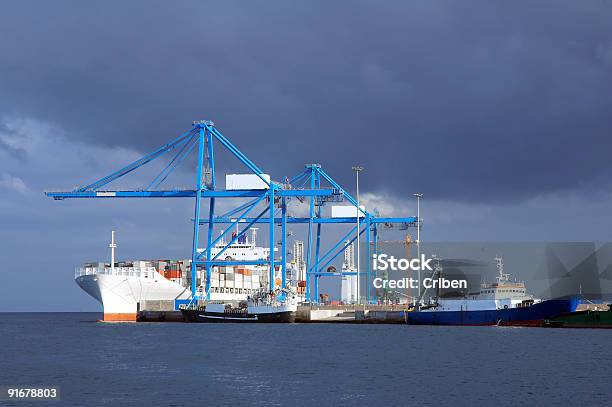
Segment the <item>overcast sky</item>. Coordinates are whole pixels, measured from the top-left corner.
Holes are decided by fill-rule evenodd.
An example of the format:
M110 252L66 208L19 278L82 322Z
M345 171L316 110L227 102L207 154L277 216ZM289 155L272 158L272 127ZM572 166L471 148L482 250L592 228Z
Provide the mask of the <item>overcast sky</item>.
M73 283L72 268L84 261L106 257L109 230L115 228L120 238L122 257L189 257L191 201L76 201L54 202L41 194L44 189L69 189L102 176L187 130L194 119L208 118L264 170L279 180L299 172L305 163L316 162L353 192L352 164L364 165L361 187L368 205L386 215L415 215L413 192L423 192L424 238L435 240L514 240L609 241L612 237L612 165L612 2L600 1L342 2L82 2L15 2L3 4L0 18L0 250L3 267L0 289L0 309L94 310L99 308ZM188 166L172 182L183 184L193 178ZM134 186L143 186L147 174L134 174ZM224 162L222 168L233 171L240 169Z

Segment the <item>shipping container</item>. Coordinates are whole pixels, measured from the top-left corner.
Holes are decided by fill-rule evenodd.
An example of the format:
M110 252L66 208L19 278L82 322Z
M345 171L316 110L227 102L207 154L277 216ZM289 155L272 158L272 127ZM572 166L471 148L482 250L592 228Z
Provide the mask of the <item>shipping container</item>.
M355 218L357 214L357 207L350 205L336 205L331 207L331 217L334 218L351 218L349 217ZM363 212L359 211L359 216L364 218ZM362 205L360 205L360 208L365 211L365 207Z
M262 189L269 189L269 186L256 174L226 174L226 190ZM262 178L266 180L269 184L270 180L270 176L267 174L260 174Z
M179 270L164 270L163 274L165 278L170 279L182 278L182 272Z

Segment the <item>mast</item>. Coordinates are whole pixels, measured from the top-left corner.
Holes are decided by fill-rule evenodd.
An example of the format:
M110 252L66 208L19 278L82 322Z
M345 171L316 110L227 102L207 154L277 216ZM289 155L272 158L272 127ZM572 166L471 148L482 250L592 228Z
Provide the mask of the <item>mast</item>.
M498 275L497 278L498 284L501 284L503 280L504 281L508 281L509 277L509 274L504 273L503 270L503 260L501 256L497 256L495 259L497 271L498 271Z
M440 281L441 277L442 267L440 263L440 259L438 258L436 258L436 264L435 268L437 272L437 276L438 282L436 294L436 304L439 301L441 292Z
M115 230L111 231L111 244L110 242L109 247L111 250L111 272L114 273L115 267L115 249L117 246L115 242Z

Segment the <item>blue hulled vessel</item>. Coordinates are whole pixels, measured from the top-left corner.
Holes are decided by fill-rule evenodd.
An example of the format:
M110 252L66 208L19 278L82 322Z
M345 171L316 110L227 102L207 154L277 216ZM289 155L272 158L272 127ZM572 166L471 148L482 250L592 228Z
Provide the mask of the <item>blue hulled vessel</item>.
M481 284L479 292L470 294L465 298L455 298L449 299L437 298L432 304L422 305L418 310L407 312L407 323L417 325L468 325L541 326L544 320L553 318L561 314L575 312L580 301L577 296L573 296L542 301L526 293L524 282L510 281L509 274L503 273L503 263L501 258L496 258L498 275L494 284Z

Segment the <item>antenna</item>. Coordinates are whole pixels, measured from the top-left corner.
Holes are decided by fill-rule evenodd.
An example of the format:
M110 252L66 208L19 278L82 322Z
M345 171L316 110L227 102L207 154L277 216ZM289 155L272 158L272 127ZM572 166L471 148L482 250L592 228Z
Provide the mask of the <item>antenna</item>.
M503 274L503 260L501 256L496 256L495 259L497 271L498 271L500 275Z
M497 278L498 283L501 283L503 281L508 281L509 277L509 274L504 273L503 270L503 260L501 256L497 256L496 258L495 256L496 267L499 274Z

